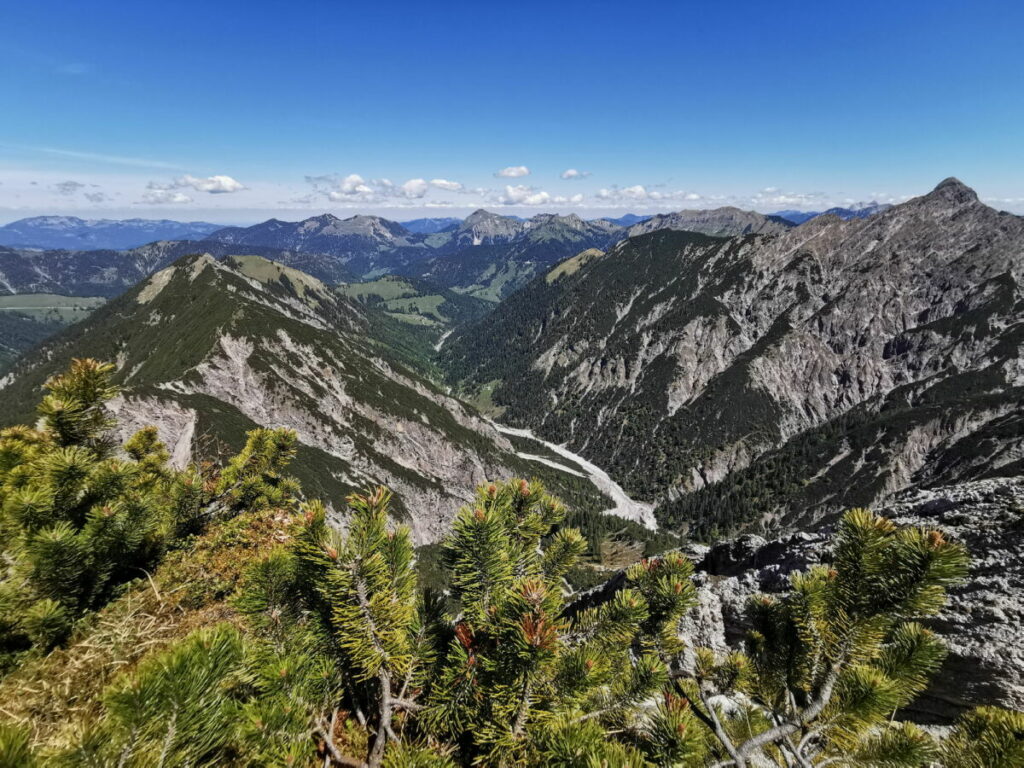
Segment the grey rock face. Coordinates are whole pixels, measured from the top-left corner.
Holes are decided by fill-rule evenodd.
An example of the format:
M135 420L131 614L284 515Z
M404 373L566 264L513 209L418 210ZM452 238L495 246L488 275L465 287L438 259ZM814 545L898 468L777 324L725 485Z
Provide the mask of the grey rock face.
M949 655L930 688L912 706L907 715L922 722L948 723L965 709L985 703L1018 709L1024 708L1024 544L1024 477L979 481L928 490L912 489L899 494L876 510L900 524L940 529L951 539L964 543L972 557L969 581L951 591L947 608L930 624L948 643ZM699 605L687 618L682 631L689 644L709 646L721 651L741 643L747 627L743 610L750 596L759 593L779 593L787 591L790 574L829 560L829 528L766 542L750 536L718 544L696 557Z

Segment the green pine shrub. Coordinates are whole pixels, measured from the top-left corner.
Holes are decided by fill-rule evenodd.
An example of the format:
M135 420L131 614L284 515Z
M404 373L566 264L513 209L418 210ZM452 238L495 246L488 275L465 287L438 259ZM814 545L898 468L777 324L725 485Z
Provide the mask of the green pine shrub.
M125 583L147 577L166 552L184 537L201 531L209 521L259 509L287 506L299 491L296 482L282 473L295 451L295 433L285 430L253 430L245 447L217 476L204 476L195 466L180 471L169 466L169 454L153 427L145 427L119 446L112 436L116 424L104 406L119 391L111 383L114 365L85 359L74 361L66 373L51 378L38 410L40 418L36 427L18 426L0 431L0 667L10 668L24 651L34 648L42 653L66 640L76 621L118 595Z

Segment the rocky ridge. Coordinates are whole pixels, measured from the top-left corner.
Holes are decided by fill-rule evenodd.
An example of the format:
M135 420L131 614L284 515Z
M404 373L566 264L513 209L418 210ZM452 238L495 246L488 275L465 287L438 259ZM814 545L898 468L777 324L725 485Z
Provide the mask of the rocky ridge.
M950 590L948 605L930 625L947 641L949 654L929 689L905 715L925 723L950 723L965 709L986 703L1017 709L1024 709L1024 646L1019 642L1024 629L1024 564L1019 555L1019 544L1024 533L1024 476L984 480L926 490L913 489L899 493L874 510L901 525L938 529L966 546L973 560L967 582ZM748 627L744 607L753 595L786 593L791 574L830 560L831 525L771 540L750 533L709 546L691 544L683 550L694 562L698 604L684 620L679 633L690 647L704 646L722 652L740 647ZM605 601L626 583L621 573L603 585L578 597L573 610Z
M794 226L791 222L778 216L766 215L733 207L721 207L714 209L684 210L676 212L656 215L644 221L635 224L627 230L626 237L633 237L655 231L664 229L696 232L712 236L723 237L751 234L779 234Z
M967 583L951 590L948 605L931 626L946 639L950 653L929 690L912 706L911 715L926 722L951 722L963 710L983 703L1018 709L1024 708L1024 646L1019 642L1024 628L1024 566L1018 550L1024 530L1024 477L985 480L927 490L910 489L885 502L875 510L901 525L938 529L967 547L973 560ZM709 547L693 547L689 553L697 562L697 580L700 604L687 621L683 633L689 642L722 650L740 641L746 629L743 615L746 602L753 594L786 592L790 574L829 560L830 527L769 541L753 534Z

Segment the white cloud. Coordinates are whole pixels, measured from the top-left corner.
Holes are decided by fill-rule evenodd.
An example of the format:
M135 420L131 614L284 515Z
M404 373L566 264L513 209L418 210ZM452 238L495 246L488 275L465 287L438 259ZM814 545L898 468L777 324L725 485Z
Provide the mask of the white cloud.
M452 192L461 192L465 189L461 183L444 179L434 179L430 181L431 185L439 189Z
M515 205L536 206L543 205L552 201L550 194L544 191L525 185L506 185L505 190L505 194L499 197L499 202L508 205Z
M518 178L530 175L530 170L525 166L510 166L496 172L494 175L497 177L508 178Z
M423 179L410 179L400 186L400 194L405 197L411 199L419 199L425 197L430 187L429 183Z
M410 179L401 184L396 184L387 178L367 179L358 174L350 174L344 177L335 174L305 177L306 182L312 186L314 195L321 195L334 203L347 203L351 205L376 204L406 207L412 205L414 201L419 205L446 206L448 202L430 199L430 193L432 189L465 194L477 193L479 190L466 190L462 183L443 178L427 180L422 178ZM293 198L293 202L310 202L311 198Z
M165 189L151 189L143 194L142 202L159 205L168 204L186 204L192 202L192 198L182 192Z
M330 201L335 202L350 200L358 201L368 199L373 196L375 190L358 174L350 174L344 177L331 176L307 177L307 182L311 183L315 190L325 195Z
M565 180L582 179L591 175L591 173L587 171L581 171L573 168L569 168L561 173L560 177Z
M218 175L201 178L187 173L168 183L161 183L157 181L151 181L146 188L158 190L179 189L190 187L198 191L204 191L213 195L224 195L245 189L243 185L229 176Z
M206 192L212 194L223 194L236 192L246 189L242 184L230 176L222 175L215 175L203 178L193 176L188 173L167 183L151 181L146 188L153 191L167 191L190 188L198 192Z
M179 184L189 186L198 191L207 192L213 194L232 193L246 189L241 183L229 176L225 175L215 175L204 178L198 178L187 174L178 180Z
M638 184L623 188L617 187L599 189L595 195L598 199L606 201L641 201L649 199L661 199L664 195L660 193L649 193L645 186Z
M769 186L746 198L739 198L734 202L741 207L748 207L760 210L776 210L782 208L815 209L822 209L830 207L827 196L820 192L802 193L788 192L774 186Z

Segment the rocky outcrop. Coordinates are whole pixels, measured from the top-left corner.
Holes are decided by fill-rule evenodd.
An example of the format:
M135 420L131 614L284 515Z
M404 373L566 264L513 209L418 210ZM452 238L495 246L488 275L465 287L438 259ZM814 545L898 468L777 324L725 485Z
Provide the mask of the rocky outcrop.
M964 709L985 703L1018 709L1024 708L1024 558L1024 477L979 481L929 490L909 489L875 510L900 524L942 529L949 538L964 543L973 561L968 582L951 590L947 608L930 624L948 643L949 655L929 689L914 704L907 715L922 722L949 723ZM757 593L780 593L788 590L789 574L829 560L830 527L771 541L749 535L708 547L695 547L688 552L695 561L700 605L686 618L682 633L689 644L722 650L741 644L746 628L744 612L748 598Z

